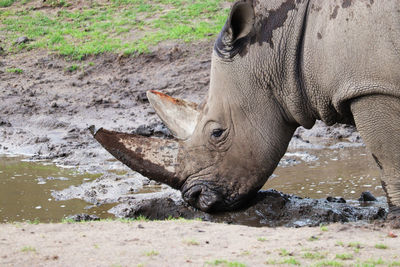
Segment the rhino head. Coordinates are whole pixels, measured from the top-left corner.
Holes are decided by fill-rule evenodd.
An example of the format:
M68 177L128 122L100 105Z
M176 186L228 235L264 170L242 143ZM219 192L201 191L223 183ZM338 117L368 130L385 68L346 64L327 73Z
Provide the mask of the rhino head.
M215 44L212 59L210 86L206 101L200 106L153 91L148 91L148 98L159 116L175 137L175 139L160 139L113 132L101 129L93 134L102 145L118 159L133 169L152 179L169 185L180 190L185 201L191 205L207 212L234 209L243 205L263 186L285 152L288 144L297 126L275 95L268 80L268 75L263 73L268 71L259 54L262 49L259 45L250 46L255 30L255 17L253 5L250 1L240 1L233 6L230 15Z

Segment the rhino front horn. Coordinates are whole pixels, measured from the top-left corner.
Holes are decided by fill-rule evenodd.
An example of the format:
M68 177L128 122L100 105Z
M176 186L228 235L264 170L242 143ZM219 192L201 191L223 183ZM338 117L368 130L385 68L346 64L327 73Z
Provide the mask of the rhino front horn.
M179 142L172 140L168 140L146 137L138 135L109 131L101 128L96 131L93 125L89 129L97 141L109 152L116 158L133 170L138 172L147 177L158 182L164 183L178 190L184 182L176 176L176 170L175 172Z

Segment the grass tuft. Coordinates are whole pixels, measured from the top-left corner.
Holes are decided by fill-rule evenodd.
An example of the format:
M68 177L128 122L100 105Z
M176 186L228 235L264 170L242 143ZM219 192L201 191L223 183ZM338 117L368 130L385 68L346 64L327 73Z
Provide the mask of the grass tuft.
M33 247L29 246L25 246L20 250L23 252L36 252L36 249Z
M317 252L315 253L308 252L304 253L302 257L305 259L313 259L311 260L317 259L321 259L325 258L325 256Z
M300 262L293 257L289 257L291 258L284 259L281 263L281 264L296 265L300 265Z
M348 260L353 259L353 255L348 253L344 253L342 254L336 254L335 258L338 259L344 260Z
M152 251L148 251L143 254L146 256L151 257L159 255L159 252L154 250L150 250Z
M22 74L23 72L23 70L19 68L10 68L6 69L6 72L18 74Z
M245 267L246 265L240 262L223 260L219 259L217 259L211 262L206 262L205 265L217 266L232 267Z
M375 244L375 248L380 249L386 249L389 247L387 245L379 243L380 244Z

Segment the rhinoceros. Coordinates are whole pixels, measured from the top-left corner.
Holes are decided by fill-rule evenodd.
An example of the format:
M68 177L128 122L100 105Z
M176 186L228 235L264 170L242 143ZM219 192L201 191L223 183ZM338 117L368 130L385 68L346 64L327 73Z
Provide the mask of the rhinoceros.
M241 0L233 4L228 18L215 43L212 55L209 91L205 101L200 105L173 98L155 91L147 92L148 98L159 116L175 137L174 139L160 139L116 132L101 129L93 133L96 139L115 157L131 168L154 180L167 184L181 191L184 200L193 206L207 212L236 209L247 203L266 182L286 150L289 142L297 127L311 128L318 118L329 125L339 122L356 126L382 173L382 184L387 196L391 217L399 222L400 208L400 0Z

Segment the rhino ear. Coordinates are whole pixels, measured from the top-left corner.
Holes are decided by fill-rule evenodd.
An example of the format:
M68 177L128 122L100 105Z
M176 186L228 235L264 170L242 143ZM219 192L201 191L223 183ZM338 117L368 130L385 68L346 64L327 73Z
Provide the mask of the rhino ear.
M218 54L220 56L224 58L229 59L233 57L238 53L240 53L247 43L248 39L252 32L255 20L255 16L254 9L252 3L245 1L240 1L235 3L231 9L230 15L217 40L215 46L215 50Z
M179 139L186 139L191 136L196 126L199 113L197 109L197 104L174 98L162 93L152 90L147 92L147 96L151 104L160 118L169 129L174 136Z

